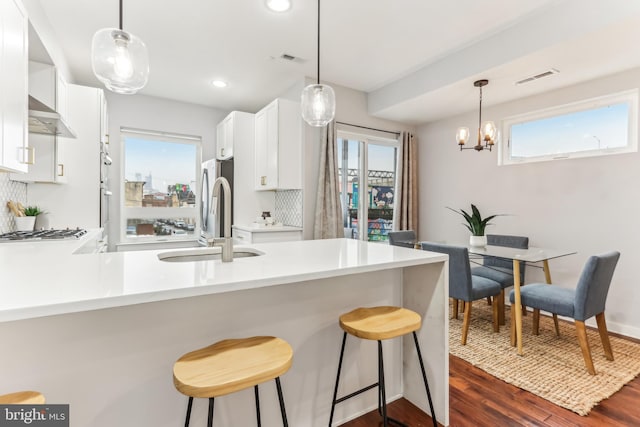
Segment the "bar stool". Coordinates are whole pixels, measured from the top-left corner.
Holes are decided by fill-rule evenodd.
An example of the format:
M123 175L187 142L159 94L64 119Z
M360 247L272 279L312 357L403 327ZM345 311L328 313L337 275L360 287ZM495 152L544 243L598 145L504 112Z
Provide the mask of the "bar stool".
M418 340L415 331L421 327L421 316L415 312L401 307L385 306L359 308L340 316L340 326L344 331L330 417L329 427L331 427L334 414L335 405L378 386L378 412L382 415L384 427L390 422L406 427L404 423L387 416L382 340L390 339L412 333L426 390L428 401L432 416L433 426L437 427L437 422ZM346 341L347 333L362 339L374 340L378 341L378 382L340 398L337 397L340 376Z
M44 404L45 400L44 396L40 393L36 391L23 391L0 395L0 404L4 405L7 404Z
M227 339L188 353L180 357L174 365L173 371L174 385L178 391L189 397L185 423L185 427L189 426L193 397L209 399L208 427L213 426L214 398L249 388L254 386L257 417L257 425L261 426L258 384L275 379L282 418L284 427L288 426L283 396L279 377L288 371L292 363L293 353L291 346L285 341L279 338L268 336L258 336L242 339Z

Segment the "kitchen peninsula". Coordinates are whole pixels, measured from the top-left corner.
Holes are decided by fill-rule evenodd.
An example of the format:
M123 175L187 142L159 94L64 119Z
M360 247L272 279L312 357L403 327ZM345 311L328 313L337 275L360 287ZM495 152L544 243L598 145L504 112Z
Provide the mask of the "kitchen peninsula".
M288 341L294 349L294 363L282 381L291 426L325 426L328 420L342 330L338 326L339 315L358 306L401 305L416 311L424 318L419 335L439 423L448 425L448 344L446 255L346 239L257 244L250 246L265 255L236 259L229 264L218 261L162 262L157 255L167 251L148 251L73 255L82 242L11 243L0 246L0 336L4 345L0 357L2 392L29 389L41 390L49 403L70 403L71 426L173 426L182 424L187 401L173 388L171 371L174 362L181 354L225 338L258 335L276 335ZM426 411L426 400L412 341L391 340L384 343L388 398L405 397ZM345 392L376 381L375 343L355 339L347 344L343 373ZM254 425L253 403L252 390L223 397L215 410L218 425ZM377 406L377 396L373 390L336 408L336 421L345 421ZM275 390L268 383L260 388L263 417L267 425L278 425L279 413ZM206 403L195 401L192 425L205 425Z

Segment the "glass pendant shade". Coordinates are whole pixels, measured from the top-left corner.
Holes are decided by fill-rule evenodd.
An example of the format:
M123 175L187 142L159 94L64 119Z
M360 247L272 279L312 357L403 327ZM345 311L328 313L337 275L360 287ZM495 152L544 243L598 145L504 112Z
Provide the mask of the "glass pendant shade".
M123 30L111 28L104 28L95 33L92 42L92 65L93 71L97 78L111 91L122 94L134 94L145 86L148 80L149 70L149 64L147 48L143 41L136 36Z
M336 103L334 90L330 86L321 84L311 84L304 88L301 97L301 103L302 117L309 125L319 127L325 126L334 119Z
M456 136L456 141L457 141L459 145L464 145L467 141L468 143L469 135L469 128L467 127L460 127L457 129Z
M495 124L491 121L486 121L482 126L482 132L481 132L484 142L488 144L493 145L496 139L497 130Z

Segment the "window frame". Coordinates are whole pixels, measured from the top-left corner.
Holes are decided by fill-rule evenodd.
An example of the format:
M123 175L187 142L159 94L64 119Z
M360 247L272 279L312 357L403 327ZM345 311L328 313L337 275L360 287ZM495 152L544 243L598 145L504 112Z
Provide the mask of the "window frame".
M638 109L639 90L636 88L623 91L533 111L508 117L502 120L500 128L503 136L499 144L499 165L510 165L525 164L549 161L580 158L638 152ZM626 103L628 107L627 132L627 145L622 147L604 148L580 151L553 153L532 157L511 157L511 128L515 125L559 116L567 114L592 110L610 105Z
M356 132L339 127L336 129L336 152L339 157L338 147L338 140L355 140L358 142L359 160L358 168L364 172L359 174L358 179L358 185L360 189L368 189L368 184L367 180L369 171L368 164L368 146L371 144L392 147L397 149L396 164L396 175L394 179L394 194L398 195L395 200L399 200L400 196L399 192L402 172L403 147L398 135L395 139L387 136L381 136L377 131L376 133ZM368 241L368 212L369 208L367 203L359 203L358 210L358 218L367 218L367 221L358 221L357 227L359 240ZM398 228L398 219L400 204L394 201L393 214L393 229L395 232ZM373 241L373 243L387 243Z
M200 228L200 196L202 168L202 138L198 136L180 134L123 127L120 130L120 138L122 166L120 170L120 180L119 184L120 192L120 212L119 231L120 243L150 243L164 241L197 241ZM126 141L127 137L147 138L154 141L196 145L195 168L195 185L192 191L196 194L194 207L125 207L125 189ZM178 217L195 217L195 233L191 235L154 235L128 236L127 232L127 219L144 219L175 218Z

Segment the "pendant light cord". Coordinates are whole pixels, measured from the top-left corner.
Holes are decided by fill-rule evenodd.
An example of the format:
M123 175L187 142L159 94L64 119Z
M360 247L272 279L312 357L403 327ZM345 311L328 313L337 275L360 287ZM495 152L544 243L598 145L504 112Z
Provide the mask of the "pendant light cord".
M123 28L123 0L119 0L119 28L122 32Z
M481 138L482 118L482 86L480 86L479 109L479 118L478 137L478 145L482 144L481 143Z
M320 82L320 0L318 0L317 4L318 8L317 15L317 83L319 86Z

